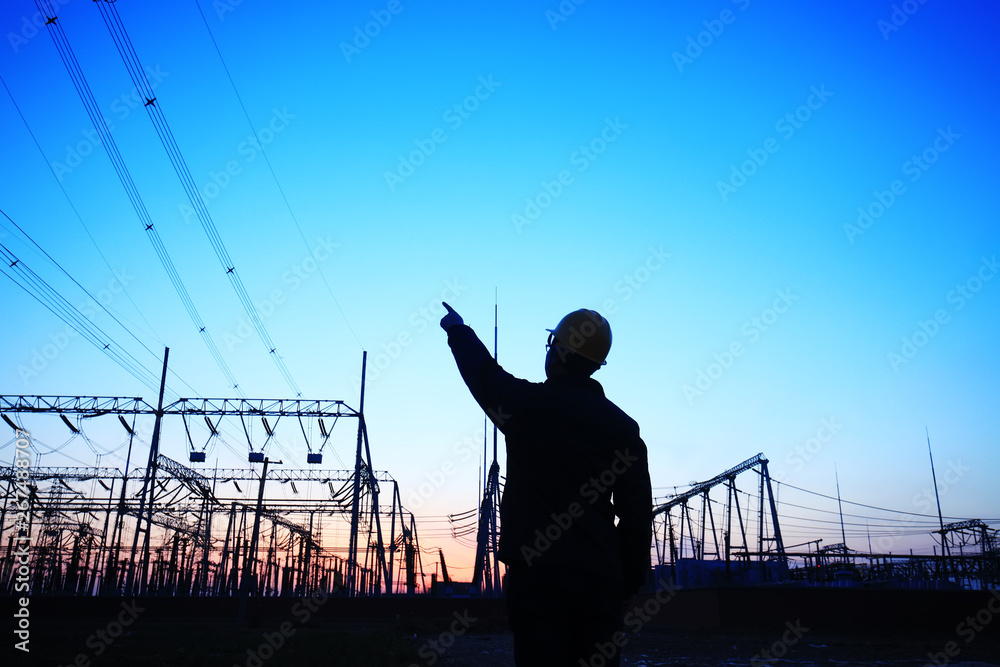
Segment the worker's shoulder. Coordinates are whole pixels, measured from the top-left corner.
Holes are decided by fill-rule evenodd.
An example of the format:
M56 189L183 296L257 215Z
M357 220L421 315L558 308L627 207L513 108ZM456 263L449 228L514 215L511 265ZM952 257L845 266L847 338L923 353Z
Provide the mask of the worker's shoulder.
M604 404L603 417L606 419L610 418L618 429L628 432L636 438L639 438L639 423L634 419L618 405L604 395L601 402Z
M600 389L599 393L601 402L606 405L606 409L619 415L623 420L627 420L633 423L636 421L629 416L625 410L607 396L602 387L594 380L594 384Z

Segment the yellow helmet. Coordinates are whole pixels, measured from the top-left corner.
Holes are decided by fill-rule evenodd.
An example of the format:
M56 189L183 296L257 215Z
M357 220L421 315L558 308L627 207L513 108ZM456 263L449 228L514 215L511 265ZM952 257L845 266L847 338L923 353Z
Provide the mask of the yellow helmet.
M560 320L555 329L548 329L554 339L563 345L566 349L600 365L604 365L612 343L612 335L609 323L596 311L585 309L579 309L568 314Z

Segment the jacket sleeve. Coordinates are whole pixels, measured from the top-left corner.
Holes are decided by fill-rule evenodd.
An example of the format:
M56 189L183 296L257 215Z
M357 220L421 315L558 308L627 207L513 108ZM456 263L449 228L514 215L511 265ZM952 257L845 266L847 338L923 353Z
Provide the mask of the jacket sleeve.
M637 436L637 443L626 449L627 470L618 479L613 491L615 511L619 519L616 528L621 549L624 590L626 597L636 593L646 581L650 567L650 552L652 536L652 497L646 446Z
M530 382L516 378L499 366L486 347L470 327L464 324L450 327L447 331L449 344L461 375L476 401L500 430L506 433L515 425L515 415L521 414L526 401L525 393L529 391Z

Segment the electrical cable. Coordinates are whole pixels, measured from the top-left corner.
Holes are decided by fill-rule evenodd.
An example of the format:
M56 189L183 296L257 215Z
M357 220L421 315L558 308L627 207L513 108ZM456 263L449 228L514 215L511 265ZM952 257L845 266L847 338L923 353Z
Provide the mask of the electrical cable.
M48 160L29 124L2 76L0 76L0 80L9 96L14 107L20 117L35 145L41 154L75 216L100 256L105 265L113 275L117 275L92 234L66 190L61 180ZM144 322L149 332L158 342L162 342L141 310L132 298L125 284L119 280L122 291Z
M63 297L0 243L0 253L10 269L20 272L22 278L33 284L35 291L21 283L8 272L4 272L11 280L79 333L84 338L107 355L135 378L154 391L158 391L159 385L158 377L121 347L107 334L83 315Z
M112 164L131 204L176 292L213 358L232 388L242 396L238 383L208 331L162 240L140 195L116 144L102 117L98 106L80 65L59 22L55 21L49 24L49 32L71 79ZM44 0L36 0L36 4L43 13L51 11L42 6Z
M916 516L935 519L939 517L933 515L879 507L845 500L841 500L844 503L884 512ZM793 489L821 497L832 500L838 500L837 497L831 496L801 488L784 482L776 481L776 484L787 486ZM962 517L942 517L950 519L962 520Z
M58 268L76 285L95 302L121 327L135 340L155 358L158 356L147 346L112 313L102 304L67 271L53 258L4 211L0 208L0 214L18 229L27 238ZM4 249L15 259L15 263L19 263L10 251L4 245Z
M282 376L297 397L301 397L301 392L270 336L249 296L214 222L197 187L152 89L114 3L96 2L98 8L110 33L121 58L137 90L146 100L144 106L205 233L211 245L250 321Z
M202 10L199 0L194 0L197 8L225 71L245 117L252 132L256 131L242 99L212 31ZM258 147L271 174L276 186L295 225L304 244L311 255L311 250L299 222L292 209L263 145L258 142ZM364 349L362 344L335 295L321 267L317 264L318 272L344 321L359 346Z

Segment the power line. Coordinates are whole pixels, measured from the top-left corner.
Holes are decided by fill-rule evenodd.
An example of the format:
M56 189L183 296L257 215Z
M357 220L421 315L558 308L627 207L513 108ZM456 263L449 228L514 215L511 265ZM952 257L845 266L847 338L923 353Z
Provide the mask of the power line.
M10 273L3 271L11 280L79 333L84 338L107 355L138 380L154 391L158 390L159 384L158 377L119 345L107 334L82 314L54 289L19 259L5 246L0 243L0 253L9 269L18 274L28 284L22 284Z
M289 370L278 352L243 283L198 189L151 87L114 3L96 2L98 8L138 93L146 100L144 106L178 177L220 263L249 319L272 359L296 397L301 397L301 393Z
M4 211L0 208L0 213L12 224L30 241L58 268L76 285L89 297L123 329L156 359L157 355L147 346L112 313L84 287L64 268L53 258ZM13 268L20 266L25 268L23 263L19 260L4 246L2 246L14 261L9 265ZM56 291L45 283L45 284L53 293ZM31 275L37 275L32 270Z
M252 133L256 131L223 56L198 0L194 1L217 53ZM271 174L277 188L307 250L311 250L298 220L291 207L262 143L258 142L258 147ZM318 272L344 321L361 348L364 348L337 299L321 267L317 264Z
M878 511L937 519L937 515L931 515L906 511L885 508L844 500L843 503L849 504L876 510ZM793 489L821 497L832 500L837 500L836 497L805 489L783 482L775 480L776 484L787 486ZM960 521L963 517L943 517Z
M896 528L902 525L910 526L916 528L921 528L926 527L931 528L935 528L936 524L922 523L918 522L904 523L898 524L875 524L851 522L846 522L842 525L849 526L856 526L864 528L871 526L877 528ZM813 523L830 524L840 526L841 522L839 520L817 519L808 517L785 514L780 516L783 523L785 519L809 521Z
M144 229L187 312L220 369L233 389L239 391L238 384L203 322L164 245L115 142L102 117L98 106L80 65L59 22L54 20L48 24L50 34L78 94L109 158ZM44 15L52 9L43 7L40 0L35 2Z
M776 504L780 507L788 506L815 512L835 515L840 516L841 513L835 510L830 510L788 502L783 500L779 501L776 498ZM843 513L844 517L881 521L890 521L894 519L883 516L875 516L847 513ZM750 498L756 498L756 495L737 489L736 492ZM724 502L710 498L709 503L722 507ZM910 513L916 516L920 516L936 519L936 516L926 515L921 515L914 513ZM898 521L914 525L913 523L906 519L899 519ZM950 519L960 520L966 517L946 517ZM802 489L804 491L818 495L824 495ZM885 509L886 512L894 513L897 511ZM983 519L984 522L995 521L992 519ZM863 525L848 522L846 525ZM796 517L808 520L815 520L804 517ZM831 523L840 524L839 520ZM828 498L835 499L829 496L823 496ZM694 511L693 507L688 511ZM821 521L818 518L814 521ZM937 521L932 522L936 525ZM842 501L846 503L850 501Z
M61 180L46 157L42 148L13 95L2 76L0 76L0 81L3 85L13 105L34 143L57 183L71 209L107 268L114 274L114 270L95 239L66 190ZM136 311L142 319L151 335L162 343L150 324L129 293L124 283L119 281L123 292Z

